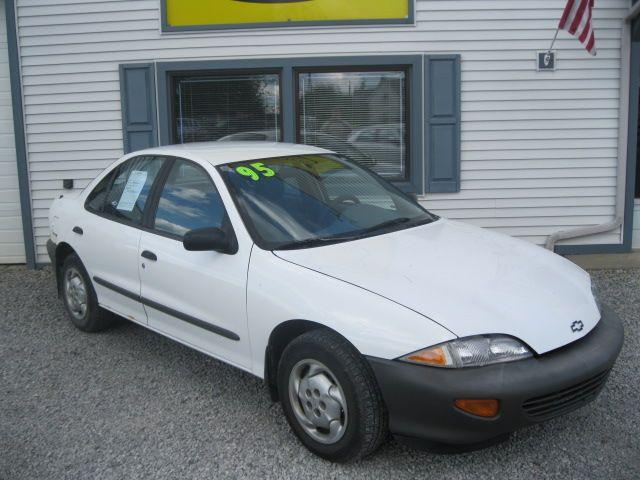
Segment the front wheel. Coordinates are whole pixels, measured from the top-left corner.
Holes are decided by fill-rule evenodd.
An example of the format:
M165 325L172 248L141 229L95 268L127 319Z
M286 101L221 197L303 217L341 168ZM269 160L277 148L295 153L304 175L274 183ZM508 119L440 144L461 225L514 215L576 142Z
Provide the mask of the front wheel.
M293 340L284 350L278 369L278 389L286 418L295 434L308 449L325 459L337 462L344 462L358 459L375 451L387 436L387 415L380 392L370 367L357 350L342 337L331 331L320 329L308 332Z

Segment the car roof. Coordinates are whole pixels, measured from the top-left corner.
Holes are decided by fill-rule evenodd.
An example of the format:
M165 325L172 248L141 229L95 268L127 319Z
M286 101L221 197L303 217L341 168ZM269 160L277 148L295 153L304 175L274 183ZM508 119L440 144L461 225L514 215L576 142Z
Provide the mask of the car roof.
M319 154L330 154L335 153L328 150L312 146L296 144L254 141L245 142L212 142L190 143L158 147L137 151L128 156L147 155L162 155L179 157L209 163L215 166L228 163L288 156Z

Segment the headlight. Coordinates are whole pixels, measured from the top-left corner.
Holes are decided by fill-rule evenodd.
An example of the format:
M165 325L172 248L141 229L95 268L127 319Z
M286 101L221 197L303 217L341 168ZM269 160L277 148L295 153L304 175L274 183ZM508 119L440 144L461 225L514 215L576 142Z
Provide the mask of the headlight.
M531 351L520 341L512 337L504 335L480 335L451 341L403 356L399 360L411 363L444 368L453 368L476 367L480 366L526 359L532 356Z

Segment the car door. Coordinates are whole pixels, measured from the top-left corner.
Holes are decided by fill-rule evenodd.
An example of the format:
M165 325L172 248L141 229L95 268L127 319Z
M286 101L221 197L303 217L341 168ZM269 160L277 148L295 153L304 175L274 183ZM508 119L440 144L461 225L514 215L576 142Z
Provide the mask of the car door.
M99 303L103 306L131 320L146 324L146 314L138 298L140 294L140 283L138 269L138 250L144 214L152 188L164 162L164 158L153 156L138 156L125 161L116 167L100 181L87 197L83 214L74 227L76 242L74 246L92 279Z
M139 260L142 296L150 327L191 346L242 368L250 369L250 352L247 328L246 301L246 286L248 266L252 244L246 236L238 238L239 250L233 255L210 251L187 251L182 242L185 233L191 230L212 227L222 228L233 234L230 219L218 189L207 171L201 166L189 160L173 159L165 179L154 201L155 210L146 229L141 235Z

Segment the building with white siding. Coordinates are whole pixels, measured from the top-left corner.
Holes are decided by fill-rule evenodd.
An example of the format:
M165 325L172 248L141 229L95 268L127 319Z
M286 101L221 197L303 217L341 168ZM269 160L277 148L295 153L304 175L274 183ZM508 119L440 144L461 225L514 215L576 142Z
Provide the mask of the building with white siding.
M11 90L9 76L9 64L5 15L5 10L1 7L0 12L0 263L25 263L25 253L21 215L16 151L14 139L14 133Z
M316 143L352 156L412 193L432 212L525 239L538 244L553 243L559 253L621 252L640 247L640 212L638 170L638 91L640 83L640 29L635 0L596 0L594 18L598 55L592 58L575 38L561 31L554 47L557 58L555 71L537 71L537 53L548 48L566 2L562 0L404 0L392 0L369 18L330 18L328 22L241 22L213 15L216 25L199 25L185 0L0 0L3 18L0 27L0 263L47 264L48 209L53 199L64 192L63 180L73 180L73 189L80 189L124 152L159 144L231 138L250 138ZM306 2L279 7L251 1L221 0L229 8L289 8L293 16ZM392 3L408 10L398 18L386 6Z

